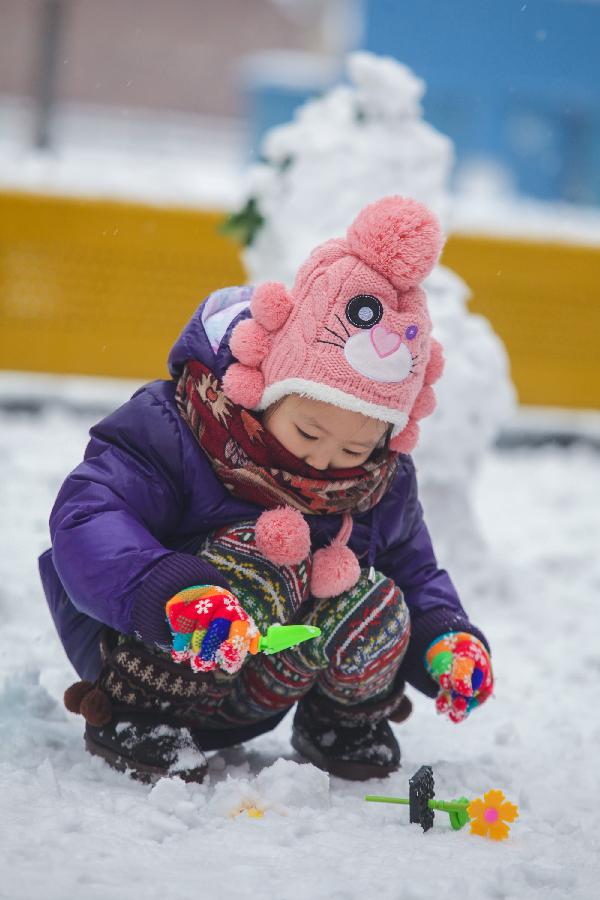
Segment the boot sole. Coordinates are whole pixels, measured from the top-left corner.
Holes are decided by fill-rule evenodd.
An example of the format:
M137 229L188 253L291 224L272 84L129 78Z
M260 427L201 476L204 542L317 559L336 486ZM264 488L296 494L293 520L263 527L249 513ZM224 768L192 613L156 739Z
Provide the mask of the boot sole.
M122 755L108 747L94 741L88 733L84 733L84 740L87 751L92 755L102 758L115 770L128 774L134 779L147 784L153 783L164 777L179 777L184 781L190 783L202 783L208 771L208 765L194 769L186 770L179 772L173 772L163 767L154 766L131 759Z
M317 767L339 778L356 781L364 781L374 778L386 777L399 769L401 764L395 764L374 766L364 763L354 763L342 760L333 760L324 755L315 747L307 741L298 733L292 732L291 743L294 749Z

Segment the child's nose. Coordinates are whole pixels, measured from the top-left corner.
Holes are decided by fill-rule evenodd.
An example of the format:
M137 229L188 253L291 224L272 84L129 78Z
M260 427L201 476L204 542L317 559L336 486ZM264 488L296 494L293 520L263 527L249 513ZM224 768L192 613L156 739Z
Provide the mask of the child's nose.
M325 470L330 467L330 455L325 451L312 451L304 460L312 467L319 470Z

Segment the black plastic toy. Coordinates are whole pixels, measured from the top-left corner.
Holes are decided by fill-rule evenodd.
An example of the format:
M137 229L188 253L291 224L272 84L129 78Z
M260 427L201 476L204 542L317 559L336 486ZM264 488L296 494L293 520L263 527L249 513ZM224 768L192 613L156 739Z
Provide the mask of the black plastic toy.
M420 824L424 831L432 829L434 820L434 810L447 812L453 829L458 830L470 821L470 817L467 811L471 801L464 797L451 801L435 801L433 772L431 766L422 765L409 781L409 799L368 795L364 799L368 801L395 803L409 806L410 823Z

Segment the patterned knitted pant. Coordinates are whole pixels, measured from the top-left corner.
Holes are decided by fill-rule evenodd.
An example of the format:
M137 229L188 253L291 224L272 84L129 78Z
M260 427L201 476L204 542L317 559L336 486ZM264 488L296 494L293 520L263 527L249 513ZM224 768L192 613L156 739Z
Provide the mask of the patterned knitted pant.
M296 566L278 566L267 561L256 548L253 522L220 530L207 541L198 553L226 575L232 589L263 634L273 622L318 625L322 635L278 654L248 657L241 671L231 676L219 670L205 674L194 674L189 667L175 664L165 656L150 652L130 638L123 638L106 663L101 684L114 701L136 710L169 712L169 718L208 729L225 729L260 722L286 710L313 689L344 707L373 705L381 710L394 690L397 672L407 647L410 633L409 614L400 590L391 580L377 573L371 582L365 569L354 588L334 598L319 601L309 596L310 559Z

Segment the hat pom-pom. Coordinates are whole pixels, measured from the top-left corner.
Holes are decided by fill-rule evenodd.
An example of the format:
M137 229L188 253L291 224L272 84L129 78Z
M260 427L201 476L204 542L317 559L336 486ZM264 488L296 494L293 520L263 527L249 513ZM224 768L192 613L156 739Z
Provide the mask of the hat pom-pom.
M419 434L420 430L417 421L411 416L407 425L399 434L390 441L390 448L393 452L406 454L410 454L415 448L418 442Z
M310 550L310 531L307 523L300 512L290 507L284 507L272 510L268 510L262 513L256 522L255 531L256 546L260 553L272 562L278 565L297 565L309 556Z
M322 599L336 596L354 587L360 576L360 566L357 558L348 546L334 542L329 546L316 551L313 558L313 565L310 584L312 594L317 598Z
M359 213L347 232L347 242L350 250L371 268L383 275L397 290L404 291L419 284L431 271L437 260L443 244L443 238L438 220L430 210L418 201L398 196L390 196L368 205Z
M444 358L442 345L435 338L431 338L430 354L425 373L424 383L429 385L437 381L442 375L444 368Z
M293 302L284 285L278 282L266 282L257 287L251 300L250 309L254 320L269 332L277 331L285 324L292 310Z
M237 361L249 367L258 367L268 354L271 346L271 337L266 330L250 318L239 323L232 332L230 340L230 348Z
M232 363L225 373L223 380L223 388L225 395L235 403L249 409L253 409L259 406L265 386L264 378L259 369L237 363Z

